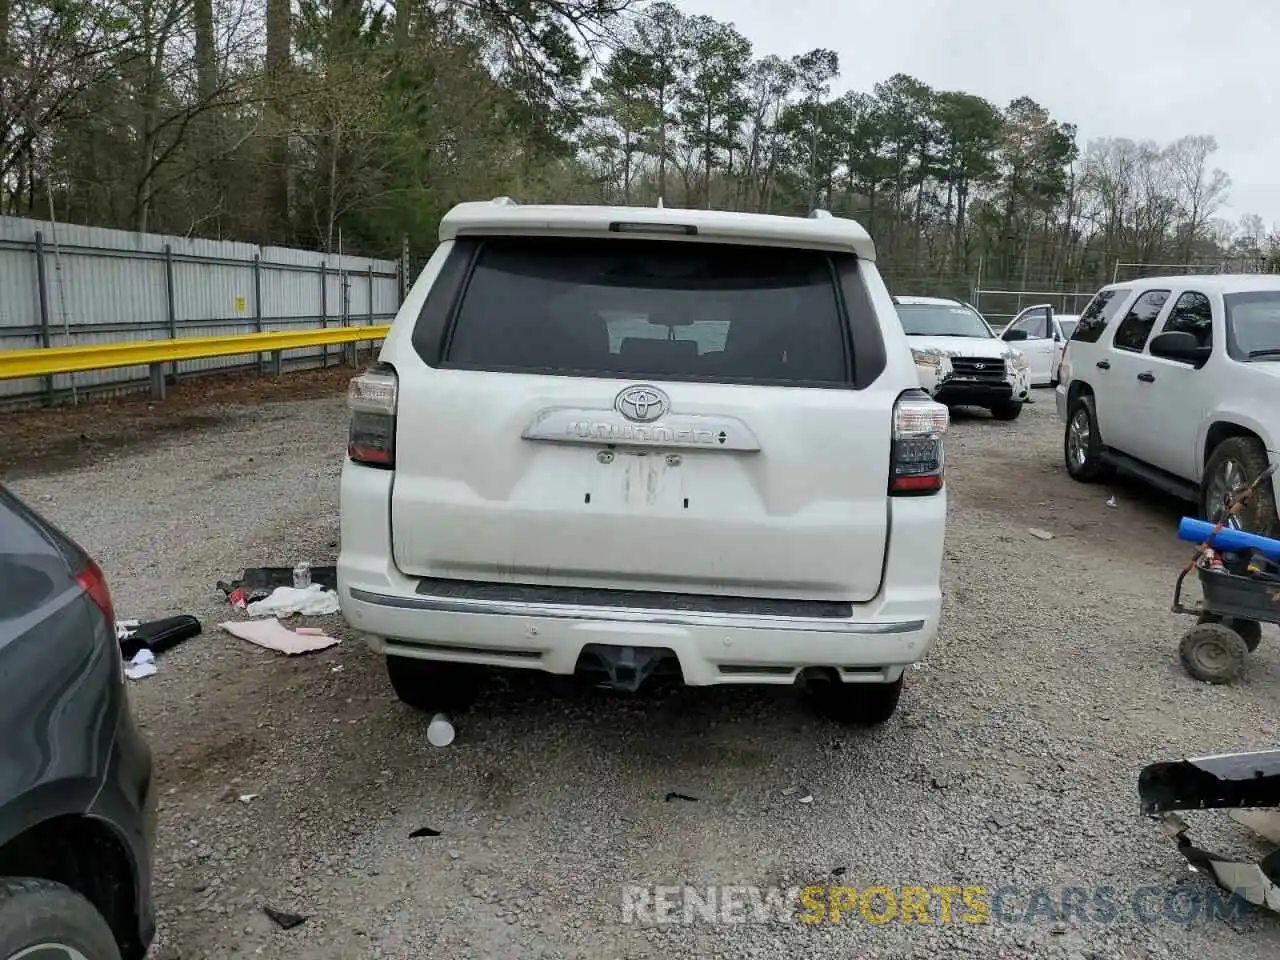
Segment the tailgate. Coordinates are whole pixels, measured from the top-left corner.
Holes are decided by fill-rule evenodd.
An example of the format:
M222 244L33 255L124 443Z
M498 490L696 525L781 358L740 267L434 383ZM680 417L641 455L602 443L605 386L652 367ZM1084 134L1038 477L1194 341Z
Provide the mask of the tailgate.
M853 388L851 348L828 253L628 239L511 238L478 242L464 292L437 347L416 338L419 355L395 359L399 378L392 516L395 563L406 575L463 580L781 599L867 601L878 593L884 561L893 398L875 385Z

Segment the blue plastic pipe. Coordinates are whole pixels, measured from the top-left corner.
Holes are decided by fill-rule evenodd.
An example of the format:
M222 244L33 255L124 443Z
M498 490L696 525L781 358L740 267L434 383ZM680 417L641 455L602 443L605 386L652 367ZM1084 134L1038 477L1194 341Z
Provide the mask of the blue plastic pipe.
M1251 549L1259 550L1271 560L1280 561L1280 541L1231 528L1224 528L1212 537L1210 545L1215 549L1227 552L1241 552ZM1199 544L1208 539L1216 524L1184 516L1179 523L1178 536L1180 540Z

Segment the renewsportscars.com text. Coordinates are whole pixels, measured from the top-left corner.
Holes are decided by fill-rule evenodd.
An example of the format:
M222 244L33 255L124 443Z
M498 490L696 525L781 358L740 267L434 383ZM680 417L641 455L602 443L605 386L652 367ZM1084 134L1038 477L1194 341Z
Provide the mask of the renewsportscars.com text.
M1068 923L1100 924L1131 923L1191 925L1216 920L1239 919L1250 907L1244 899L1214 887L1195 885L1139 888L1124 892L1112 887L1048 887L921 885L766 887L732 885L692 886L632 885L622 890L622 922L631 924L656 925L707 923L795 923L809 925L841 923L954 925Z

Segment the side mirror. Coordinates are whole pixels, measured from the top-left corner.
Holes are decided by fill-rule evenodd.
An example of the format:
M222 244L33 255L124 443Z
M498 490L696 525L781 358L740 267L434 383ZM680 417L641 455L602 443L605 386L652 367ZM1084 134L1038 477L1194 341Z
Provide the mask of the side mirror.
M1152 356L1197 365L1207 360L1211 353L1211 347L1202 347L1194 335L1184 331L1176 331L1161 334L1152 340L1148 350Z
M1024 341L1028 339L1028 334L1026 330L1018 329L1011 329L1005 331L1001 338L1007 342L1020 341Z

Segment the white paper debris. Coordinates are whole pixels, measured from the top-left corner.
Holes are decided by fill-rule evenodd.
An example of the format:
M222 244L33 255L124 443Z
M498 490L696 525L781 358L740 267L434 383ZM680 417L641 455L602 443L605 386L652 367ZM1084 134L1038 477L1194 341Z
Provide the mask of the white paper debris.
M290 655L312 652L325 649L340 642L340 638L331 637L322 633L318 635L311 633L304 635L286 628L277 619L273 618L269 621L251 621L225 622L218 625L225 631L260 646Z
M1028 532L1033 536L1042 540L1050 540L1055 536L1049 532L1039 528L1028 528Z
M313 583L309 587L301 589L285 586L277 587L270 596L249 604L246 609L249 615L261 617L271 616L287 618L296 614L311 616L329 615L339 612L340 608L337 593L326 590L322 585Z
M157 674L157 669L153 652L147 648L142 648L137 652L128 665L125 666L125 673L128 678L134 680L138 680Z
M249 803L259 795L255 793L251 793L247 794L243 794L238 797L239 801L243 803Z
M140 626L140 621L135 619L116 621L115 625L116 635L118 640L122 641L131 637L137 632L134 628Z
M1112 494L1106 502L1108 507L1117 507L1118 505L1116 497Z

